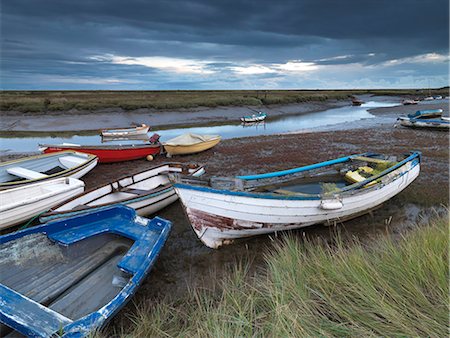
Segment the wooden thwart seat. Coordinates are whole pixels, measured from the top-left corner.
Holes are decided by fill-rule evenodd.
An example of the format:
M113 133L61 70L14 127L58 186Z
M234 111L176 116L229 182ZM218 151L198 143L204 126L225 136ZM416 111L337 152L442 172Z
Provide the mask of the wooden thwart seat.
M38 179L48 177L48 175L35 171L20 167L12 167L6 169L7 172L12 175L27 179Z

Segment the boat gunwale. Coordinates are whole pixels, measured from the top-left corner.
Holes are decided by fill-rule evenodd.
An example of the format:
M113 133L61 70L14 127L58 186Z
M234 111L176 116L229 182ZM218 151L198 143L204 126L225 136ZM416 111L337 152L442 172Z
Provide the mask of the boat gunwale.
M82 152L82 149L94 150L117 151L153 148L161 148L161 144L159 141L158 143L142 144L130 144L108 145L82 145L78 144L78 145L74 144L70 145L58 144L39 144L39 147L44 147L50 149L65 149L74 151L78 151L75 149L80 149L80 152Z
M133 181L128 185L120 187L125 188L130 185L136 184L153 177L160 175L166 171L158 172L156 175L148 177L135 181L134 177L165 166L181 165L181 170L184 167L188 167L188 164L177 162L171 162L167 163L164 163L159 165L127 176L123 176L113 181L98 187L92 188L86 191L82 195L75 196L51 208L51 210L41 215L42 219L47 221L58 218L57 216L73 213L75 215L88 212L94 209L99 209L118 204L127 204L144 200L154 196L158 196L173 189L173 185L169 183L162 186L158 186L152 189L148 190L148 193L137 196L131 196L125 199L111 203L111 202L86 207L85 209L60 211L50 211L57 209L86 195L109 186L111 186L111 191L104 194L96 198L97 200L114 192L113 184L116 183L120 186L119 181L130 179ZM191 175L205 167L199 163L194 172L189 175ZM169 169L166 173L170 173Z

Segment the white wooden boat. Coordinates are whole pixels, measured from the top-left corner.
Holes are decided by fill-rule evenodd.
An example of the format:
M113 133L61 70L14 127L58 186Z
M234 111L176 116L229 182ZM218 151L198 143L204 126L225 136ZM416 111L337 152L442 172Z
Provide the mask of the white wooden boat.
M420 168L420 152L414 152L398 161L394 158L370 153L350 156L294 169L258 175L241 176L231 179L213 178L206 180L175 177L174 187L195 232L202 242L209 247L216 248L229 243L235 239L270 233L283 230L295 229L319 223L333 223L356 217L369 211L396 195L412 183L419 174ZM373 168L372 173L362 177L358 183L345 183L345 175L359 170L363 167ZM350 175L355 179L357 175Z
M31 218L72 197L81 194L84 190L84 183L78 179L72 178L56 178L58 179L49 180L11 189L0 191L0 230L24 222Z
M204 151L209 149L213 147L218 144L221 140L221 136L217 135L202 135L187 133L174 138L162 143L168 157L170 157L173 155L183 155L192 154Z
M257 114L253 114L248 116L245 116L241 117L241 121L245 123L251 123L264 121L266 119L267 115L266 113L258 112Z
M199 176L203 174L204 170L203 166L197 165L190 165L178 163L166 163L138 173L133 175L122 178L100 187L88 191L81 195L53 207L52 209L40 216L40 221L44 223L53 219L71 217L76 215L99 210L112 205L123 204L136 210L139 215L148 215L158 211L177 200L178 198L171 184L167 175L171 173L182 173L194 176Z
M450 119L443 117L437 119L431 118L427 119L421 118L412 118L404 116L400 116L397 120L400 125L405 127L416 128L426 128L435 129L448 130L450 127Z
M55 153L33 156L0 163L0 190L8 189L26 185L60 177L69 177L80 178L86 174L96 166L98 161L97 156L73 151L64 151Z
M150 127L145 124L141 124L143 125L129 128L107 129L103 129L100 134L104 137L124 137L129 136L146 135L148 132Z

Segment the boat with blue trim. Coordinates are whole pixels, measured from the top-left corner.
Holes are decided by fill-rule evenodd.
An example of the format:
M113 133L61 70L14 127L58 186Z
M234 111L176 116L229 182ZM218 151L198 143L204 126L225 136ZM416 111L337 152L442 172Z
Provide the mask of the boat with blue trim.
M440 109L433 109L429 110L419 110L413 114L409 114L406 116L399 116L396 122L402 126L414 128L426 128L446 130L450 129L450 122L448 117L442 116L444 110Z
M423 119L428 118L438 118L442 116L443 112L443 110L441 109L430 109L426 110L419 110L412 114L408 114L407 117L410 118L414 118L419 119L419 118Z
M164 163L133 175L124 177L100 187L89 190L83 194L66 201L50 209L39 217L42 223L59 218L69 217L101 209L112 205L123 204L135 209L139 215L143 216L155 213L178 199L167 175L170 173L181 173L194 176L201 176L204 172L204 167L196 164L168 163Z
M117 206L107 209L59 221L51 222L0 237L0 330L2 337L23 335L31 337L85 337L106 324L132 297L150 271L165 243L171 229L171 223L161 218L146 219L136 215L133 209L123 206Z
M24 186L31 184L62 177L66 177L81 178L90 171L97 165L98 160L97 156L74 151L63 151L54 153L26 157L0 163L0 190L4 190Z
M241 117L241 122L246 123L251 123L264 121L266 119L267 115L266 113L258 112L257 114L253 114L248 116L245 116Z
M174 186L193 229L201 241L209 247L214 248L230 243L235 239L299 228L315 224L332 224L356 217L377 207L399 193L414 181L420 173L421 152L413 152L400 158L371 153L353 155L302 167L276 172L230 178L212 177L208 179L187 178L179 176L173 176Z

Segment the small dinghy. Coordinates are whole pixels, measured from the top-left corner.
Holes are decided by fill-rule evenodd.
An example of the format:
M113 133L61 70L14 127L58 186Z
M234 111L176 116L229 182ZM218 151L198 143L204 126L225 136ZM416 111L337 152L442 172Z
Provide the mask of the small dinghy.
M149 272L164 245L171 228L171 222L157 217L151 220L137 216L133 209L123 206L118 206L100 211L35 227L0 237L0 322L1 336L22 334L31 337L85 337L101 327L109 320L130 300Z
M22 223L39 214L50 209L50 208L84 192L84 182L74 178L58 178L52 180L31 184L11 189L0 191L0 230L6 228Z
M40 144L40 151L47 153L58 152L64 150L71 150L96 155L98 158L100 163L104 163L119 162L144 158L150 155L152 156L160 153L161 149L161 145L158 141L154 143L141 144L97 145L88 145L70 144L66 143L54 145Z
M213 147L219 143L222 137L218 135L202 135L187 133L174 138L162 143L167 154L168 158L174 155L184 155L198 153L209 149Z
M419 103L419 101L418 100L410 99L406 99L402 101L402 104L405 105L415 105Z
M448 118L442 117L438 119L430 118L413 118L402 116L397 119L397 120L400 125L405 127L416 128L425 128L441 130L448 130L450 127L450 122Z
M240 120L245 123L249 123L258 122L264 121L266 119L267 115L266 113L258 112L257 114L253 114L249 116L242 116Z
M110 137L108 138L119 137L123 137L132 136L143 135L145 136L148 132L150 127L145 124L140 125L142 126L138 126L129 128L107 129L103 129L100 134L104 137Z
M407 117L412 118L420 119L431 118L438 118L442 116L443 110L441 109L431 109L429 110L419 110L417 111L413 114L408 114Z
M86 174L97 165L98 159L95 155L91 155L83 153L71 151L66 151L49 154L40 155L23 158L1 163L0 166L0 190L8 189L26 185L60 177L69 177L80 178Z
M331 224L356 217L375 208L399 193L414 181L420 172L420 152L414 152L400 159L369 153L354 155L294 169L257 175L239 176L235 178L187 179L174 176L174 187L196 234L205 245L212 248L217 248L236 239L284 230L295 229L319 223Z
M203 166L177 163L168 163L155 167L151 168L133 175L125 177L101 187L88 191L82 195L60 204L40 216L40 221L43 223L58 218L70 217L84 213L95 211L112 205L123 204L135 209L139 215L145 216L156 212L177 200L178 198L169 180L168 175L172 173L181 173L197 177L203 174L204 170Z

